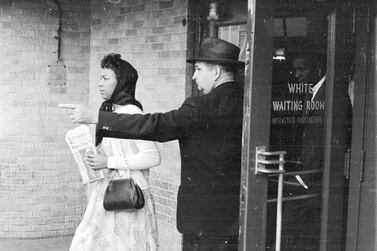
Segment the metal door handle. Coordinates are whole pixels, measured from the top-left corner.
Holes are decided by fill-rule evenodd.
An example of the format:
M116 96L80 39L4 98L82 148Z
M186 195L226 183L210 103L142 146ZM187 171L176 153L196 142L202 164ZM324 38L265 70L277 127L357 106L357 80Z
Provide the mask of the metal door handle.
M284 155L288 152L284 151L281 151L267 152L265 146L259 146L256 148L255 165L255 175L268 174L278 174L285 173L284 166L286 162L284 159ZM267 156L277 156L280 158L277 160L266 160L265 157ZM271 169L265 167L268 165L275 165L277 164L279 165L279 169Z
M283 187L283 177L285 172L284 167L285 162L284 155L288 152L284 151L267 152L265 146L260 146L256 148L255 165L255 175L262 175L260 174L269 175L274 174L274 175L278 174L278 189L277 202L276 227L276 231L275 250L280 251L281 247L281 236L282 214L282 209ZM267 156L277 156L280 158L277 160L266 160L265 157ZM279 168L272 169L266 168L266 165L275 165L278 164Z

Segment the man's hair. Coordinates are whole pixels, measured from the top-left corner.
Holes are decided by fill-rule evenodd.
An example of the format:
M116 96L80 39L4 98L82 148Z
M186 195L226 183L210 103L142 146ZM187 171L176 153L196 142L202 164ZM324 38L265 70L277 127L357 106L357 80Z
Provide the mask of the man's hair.
M319 53L311 52L306 52L292 54L292 61L294 60L301 59L303 60L306 68L312 72L314 72L320 70L324 71L324 70L326 67L326 57L323 55Z
M294 55L293 54L292 61L301 59L302 61L303 59L306 68L310 69L312 68L313 58L312 54L308 53L304 53L302 54L298 54Z
M223 71L233 74L234 78L235 77L238 71L238 67L234 65L225 64L209 62L202 62L206 64L209 69L213 69L215 66L219 66L222 70Z

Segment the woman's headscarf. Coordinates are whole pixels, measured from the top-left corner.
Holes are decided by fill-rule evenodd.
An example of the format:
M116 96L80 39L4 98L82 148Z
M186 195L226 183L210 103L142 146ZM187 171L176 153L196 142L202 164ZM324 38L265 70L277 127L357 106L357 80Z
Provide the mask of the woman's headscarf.
M142 111L142 104L135 99L135 93L136 83L138 78L138 74L135 68L125 60L120 59L121 56L118 54L110 54L105 56L101 63L101 67L104 68L112 69L116 76L117 80L117 84L114 90L110 99L104 101L101 105L99 109L101 111L106 111L111 112L115 110L113 104L122 105L132 104L138 106ZM100 144L102 140L99 129L97 124L96 129L96 146Z

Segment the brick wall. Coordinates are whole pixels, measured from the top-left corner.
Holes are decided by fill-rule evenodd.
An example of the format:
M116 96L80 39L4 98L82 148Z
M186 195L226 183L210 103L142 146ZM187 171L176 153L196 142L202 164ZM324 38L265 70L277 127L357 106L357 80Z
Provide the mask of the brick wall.
M137 99L143 104L145 112L153 112L166 111L179 107L185 99L186 65L185 61L186 57L187 29L182 23L182 19L187 16L187 0L124 0L114 5L106 0L92 0L91 50L90 59L90 102L93 107L98 107L101 101L97 86L100 60L107 54L111 52L120 53L124 59L130 62L139 71L139 79L136 94ZM177 141L159 144L162 158L162 165L151 170L151 184L156 204L161 250L180 250L181 238L176 229L176 195L180 180L180 155Z
M16 1L5 0L0 2L0 72L1 93L0 150L0 193L2 200L0 207L0 238L35 238L67 235L72 234L80 221L86 205L86 194L80 180L78 171L64 140L64 133L73 126L69 120L68 111L57 109L57 104L66 102L75 103L89 102L93 107L98 107L101 101L97 86L100 59L106 54L112 52L119 53L139 70L139 79L136 96L143 104L145 112L167 111L180 105L189 91L186 81L186 52L187 28L182 25L182 20L187 14L187 5L186 0L159 1L155 0L124 0L117 4L112 4L106 0L77 1L69 0L59 0L62 10L62 61L57 62L57 47L58 11L54 0ZM151 184L156 203L161 250L180 250L181 237L176 228L176 196L180 178L180 155L177 141L159 144L162 157L162 165L151 170Z
M0 238L37 238L72 234L81 218L85 205L85 195L75 163L64 141L64 134L72 126L66 111L57 109L57 104L69 101L76 102L88 99L89 83L88 79L89 69L90 0L77 1L71 0L60 1L62 9L62 54L63 62L59 68L57 62L57 41L54 37L58 28L57 7L52 0L1 0L0 5L0 96L0 133Z

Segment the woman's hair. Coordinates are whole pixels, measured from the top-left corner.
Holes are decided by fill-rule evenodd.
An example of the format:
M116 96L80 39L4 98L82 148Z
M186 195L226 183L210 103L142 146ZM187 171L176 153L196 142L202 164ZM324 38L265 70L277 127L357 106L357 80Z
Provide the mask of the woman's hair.
M125 63L125 61L121 59L121 54L111 53L107 55L101 60L101 68L106 69L104 68L113 70L116 76L118 82L120 81L121 73L121 66L124 61ZM137 80L137 73L135 69L131 69L134 70L136 73L136 78L135 83Z
M132 65L126 61L122 59L120 54L111 53L103 57L101 61L101 68L105 69L110 69L114 71L117 81L117 86L114 92L116 93L122 90L134 97L135 93L135 86L138 79L138 73L136 69Z
M136 83L138 79L138 75L137 71L131 64L126 61L122 59L120 54L111 53L103 57L101 61L101 67L104 69L110 69L114 71L116 77L117 83L112 95L109 101L111 103L120 105L124 105L128 103L130 99L135 101L135 93ZM141 104L137 101L137 106L141 108Z
M136 83L138 78L138 74L135 68L131 64L126 61L122 59L120 54L111 53L105 56L101 61L101 68L106 69L110 69L114 71L116 77L117 83L110 99L106 100L101 104L100 111L108 111L110 112L115 110L114 104L121 105L126 105L130 104L134 105L138 107L142 110L142 104L135 99L135 93ZM99 128L96 127L96 146L102 141L102 137L99 132Z

